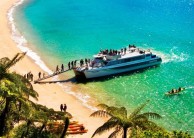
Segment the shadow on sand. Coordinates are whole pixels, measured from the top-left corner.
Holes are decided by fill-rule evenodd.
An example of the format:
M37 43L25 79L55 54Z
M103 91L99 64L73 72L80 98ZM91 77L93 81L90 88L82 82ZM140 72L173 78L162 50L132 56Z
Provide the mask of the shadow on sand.
M117 74L115 75L111 75L103 77L89 79L79 80L74 77L70 78L66 80L49 81L40 81L35 83L39 84L54 83L63 83L70 82L76 84L81 84L79 83L85 84L93 82L103 82L108 80L115 79L115 77L120 77L133 75L133 74L145 72L147 69L151 69L159 67L157 66L153 66L155 67L150 67L142 69L137 71L133 71L122 73Z

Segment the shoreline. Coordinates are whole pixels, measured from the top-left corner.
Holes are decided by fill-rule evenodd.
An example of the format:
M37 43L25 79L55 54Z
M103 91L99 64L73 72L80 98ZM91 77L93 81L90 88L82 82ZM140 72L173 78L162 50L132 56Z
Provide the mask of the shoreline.
M80 137L78 138L85 137L91 137L94 132L98 127L102 125L103 121L101 118L90 118L89 116L93 111L84 106L84 104L79 100L75 97L65 92L66 90L57 84L32 84L34 88L38 93L39 94L38 101L33 101L40 104L45 105L49 108L53 108L55 110L59 111L60 109L60 104L67 104L67 111L71 113L73 116L73 120L76 120L80 122L78 123L83 123L86 129L88 129L88 132L82 135L73 135L75 136L70 135L67 137ZM0 3L0 17L1 21L0 32L1 37L0 38L0 46L1 44L0 51L0 58L5 57L7 57L11 59L15 54L22 51L19 47L19 46L26 45L27 43L24 38L23 42L22 44L20 40L17 44L13 39L13 29L17 29L10 22L11 20L14 24L14 20L12 16L15 7L23 3L24 0L12 0L8 2L6 0L2 0ZM15 65L11 70L23 75L24 74L30 71L34 74L38 74L38 72L43 70L33 58L32 60L28 54L27 56ZM16 40L19 37L16 33ZM49 67L47 70L50 73ZM99 135L100 138L103 135Z
M37 65L47 74L52 74L53 72L46 64L37 53L29 48L28 41L23 35L21 35L20 31L16 28L14 20L13 14L15 10L15 8L25 3L27 1L23 0L19 0L15 3L14 3L12 7L8 10L7 15L9 20L8 20L11 27L12 36L12 40L16 43L18 48L23 52L27 52L27 54L26 54L32 62L33 62ZM87 103L86 99L83 97L91 97L87 95L82 95L78 96L76 95L77 93L73 91L70 90L67 92L66 93L75 97L82 102L82 104L91 110L98 110L95 107ZM51 79L56 81L60 79L58 78L63 78L61 79L65 78L63 77L56 76ZM60 86L60 87L64 87L64 85L60 84L56 84ZM71 89L71 87L68 83L68 89Z

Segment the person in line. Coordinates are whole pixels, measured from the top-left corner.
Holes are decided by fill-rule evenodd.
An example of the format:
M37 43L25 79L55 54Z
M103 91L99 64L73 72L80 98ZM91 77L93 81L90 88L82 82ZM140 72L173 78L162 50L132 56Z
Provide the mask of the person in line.
M124 54L126 54L126 50L127 50L125 46L124 50Z
M123 49L121 49L121 55L123 53Z
M84 62L82 58L80 61L80 66L84 66L83 65Z
M61 113L63 110L63 104L61 104L60 107Z
M87 58L85 58L85 64L89 63L88 62Z
M68 67L70 71L70 62L68 62Z
M41 78L41 72L38 73L39 79Z
M73 61L71 61L71 67L73 70L74 65Z
M27 73L27 80L29 80L29 73Z
M56 67L56 73L58 73L59 69L58 64Z
M61 71L64 71L64 65L62 63L61 67Z
M76 64L77 60L75 60L74 63L74 67L76 67Z

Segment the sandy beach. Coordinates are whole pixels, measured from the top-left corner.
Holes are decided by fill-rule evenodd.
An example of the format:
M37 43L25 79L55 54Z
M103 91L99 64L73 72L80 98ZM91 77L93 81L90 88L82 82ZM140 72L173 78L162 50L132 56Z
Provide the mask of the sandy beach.
M73 116L73 120L76 120L83 124L88 130L88 132L82 135L75 135L73 136L71 135L67 137L90 138L96 129L98 127L103 124L103 120L99 118L92 118L88 116L93 112L93 111L83 106L81 102L79 100L72 96L66 93L64 89L57 84L33 84L34 89L39 93L39 97L37 103L44 105L55 110L60 110L60 104L62 104L66 103L67 105L67 111L71 113ZM16 53L21 52L14 41L12 40L11 35L11 30L9 22L7 17L7 13L14 3L18 1L19 0L1 0L0 3L0 54L0 58L4 57L8 57L11 59ZM34 79L37 79L38 75L38 72L42 70L39 66L34 63L34 61L27 56L23 59L16 65L12 68L12 71L16 71L18 73L23 75L29 72L30 70L34 75ZM100 135L95 137L107 137L104 135Z

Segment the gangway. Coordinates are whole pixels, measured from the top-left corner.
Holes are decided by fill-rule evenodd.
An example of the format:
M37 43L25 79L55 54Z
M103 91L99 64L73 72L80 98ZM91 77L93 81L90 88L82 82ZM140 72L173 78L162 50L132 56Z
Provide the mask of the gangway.
M68 71L72 69L65 69L62 71L57 71L52 74L44 76L43 77L38 79L33 82L35 83L39 83L41 81L52 77L63 73Z

